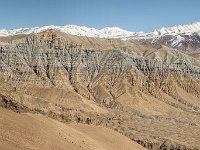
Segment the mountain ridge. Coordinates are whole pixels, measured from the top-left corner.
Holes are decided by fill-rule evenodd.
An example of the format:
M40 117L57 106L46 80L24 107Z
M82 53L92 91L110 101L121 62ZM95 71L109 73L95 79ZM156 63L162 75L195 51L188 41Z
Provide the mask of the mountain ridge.
M193 23L185 25L177 25L170 27L164 27L158 28L150 32L135 32L126 30L115 26L111 27L107 27L100 29L93 28L84 26L72 25L57 26L53 25L38 27L26 28L10 29L12 30L1 29L0 32L0 36L6 36L22 34L38 33L49 29L56 29L69 34L80 36L96 37L107 38L117 38L117 34L118 35L122 36L124 33L124 37L136 35L146 35L151 34L155 36L158 35L162 35L170 33L175 33L173 34L180 33L189 33L200 32L200 22L197 22ZM86 32L90 31L91 32L87 34L89 35L85 35L85 33L83 33ZM110 33L115 33L113 34L109 36ZM74 34L73 32L74 30Z
M22 28L11 30L0 30L0 37L4 37L25 34L39 33L41 32L52 29L57 30L64 33L79 36L91 37L95 38L114 39L119 39L127 41L135 42L139 42L141 44L159 45L159 44L178 49L184 51L199 51L200 49L200 22L190 24L186 25L176 25L172 27L163 27L155 30L151 32L132 32L122 29L118 27L107 27L100 29L90 28L83 26L71 25L59 26L55 26L53 25L40 27L26 28Z

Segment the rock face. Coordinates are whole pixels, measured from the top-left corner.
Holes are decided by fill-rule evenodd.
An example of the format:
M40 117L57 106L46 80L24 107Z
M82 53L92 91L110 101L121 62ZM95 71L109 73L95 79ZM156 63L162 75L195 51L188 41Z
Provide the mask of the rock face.
M0 105L5 108L13 110L17 112L24 112L39 113L66 123L73 122L105 126L117 131L135 141L148 149L200 149L199 139L200 125L200 85L199 81L200 75L200 60L192 54L188 54L163 46L144 46L119 40L109 39L101 39L71 36L54 30L49 30L38 34L22 35L3 38L0 47Z

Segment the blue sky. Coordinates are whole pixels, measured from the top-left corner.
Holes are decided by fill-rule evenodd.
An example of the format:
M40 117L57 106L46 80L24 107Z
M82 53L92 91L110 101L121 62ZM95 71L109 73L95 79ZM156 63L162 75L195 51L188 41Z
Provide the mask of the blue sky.
M82 25L90 27L101 28L109 26L117 26L127 30L134 31L150 31L156 28L164 26L171 26L177 24L186 24L200 21L200 0L0 0L0 29L11 29L23 27L30 27L48 25L62 25L71 24Z

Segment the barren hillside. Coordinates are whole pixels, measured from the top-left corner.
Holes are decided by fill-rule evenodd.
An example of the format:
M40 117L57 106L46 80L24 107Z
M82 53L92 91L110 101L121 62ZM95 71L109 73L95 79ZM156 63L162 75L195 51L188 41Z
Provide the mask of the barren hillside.
M54 30L49 30L41 33L0 38L0 103L1 107L12 110L18 113L27 113L30 115L16 114L20 118L25 117L24 121L32 118L37 125L35 130L41 126L47 126L44 136L48 139L48 130L49 126L55 129L57 125L63 126L68 132L72 127L75 133L72 133L76 138L79 131L84 136L89 136L87 141L90 146L104 146L108 149L123 149L118 147L117 143L113 143L116 147L110 147L112 137L107 136L100 134L107 128L114 130L124 135L135 142L150 150L163 149L173 149L177 150L194 149L200 149L200 84L199 80L200 76L200 61L197 55L193 53L188 54L162 45L152 46L148 46L131 43L117 39L104 39L75 36L70 35ZM38 119L42 116L35 114L40 114L50 118L42 119ZM91 145L91 140L99 144ZM42 124L41 120L47 120L47 123ZM30 129L28 125L24 132ZM123 137L119 141L125 142ZM17 138L10 141L17 142ZM74 123L83 124L74 126ZM113 131L107 130L115 135ZM33 134L32 131L26 135ZM70 147L74 144L68 143ZM108 142L108 145L101 144ZM63 146L61 143L56 146ZM130 146L124 149L133 148ZM7 128L3 126L3 131ZM2 120L4 124L6 120ZM49 123L53 121L55 124ZM17 123L17 116L15 120ZM19 126L24 125L20 123ZM129 140L126 141L131 144Z
M57 121L41 115L32 114L26 113L28 114L18 114L8 110L0 108L0 122L1 120L0 129L1 132L0 137L0 143L1 141L0 149L5 150L50 150L56 150L54 149L64 150L68 149L73 150L114 150L118 149L123 150L145 150L145 148L116 132L102 127L98 127L86 125L82 125L74 124L68 125L61 123Z

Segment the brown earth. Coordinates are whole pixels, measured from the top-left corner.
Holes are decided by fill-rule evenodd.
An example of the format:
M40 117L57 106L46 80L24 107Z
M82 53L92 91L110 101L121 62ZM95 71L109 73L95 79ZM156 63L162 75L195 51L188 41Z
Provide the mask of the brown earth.
M72 124L68 125L61 123L57 121L41 115L31 114L28 113L24 114L20 114L12 112L12 111L0 108L0 149L3 150L64 150L123 150L146 150L143 147L135 143L126 137L116 132L106 128L86 125L80 124Z

